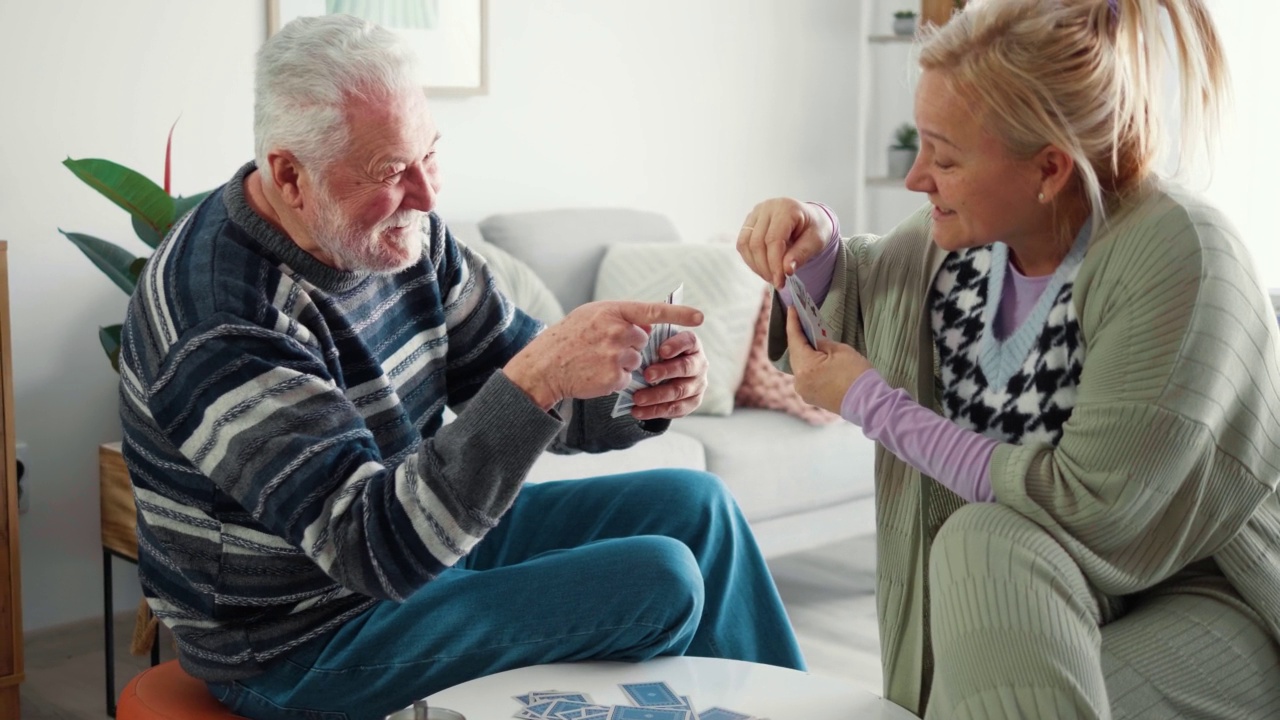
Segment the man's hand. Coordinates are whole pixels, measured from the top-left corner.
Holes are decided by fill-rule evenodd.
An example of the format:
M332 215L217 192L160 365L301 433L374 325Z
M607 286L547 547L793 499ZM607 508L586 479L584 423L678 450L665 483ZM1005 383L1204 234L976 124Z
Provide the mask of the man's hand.
M872 367L867 359L848 345L823 339L819 339L816 350L810 345L804 334L798 314L794 307L788 307L787 312L787 337L791 368L795 377L795 390L806 402L839 414L843 398L855 380Z
M652 387L636 390L632 397L635 406L630 410L633 417L642 420L685 417L700 406L707 387L707 374L709 363L696 334L686 330L676 334L658 348L659 361L652 363L644 372L645 379Z
M509 361L503 372L537 404L546 411L564 398L588 399L608 395L627 386L631 372L640 367L641 353L653 324L668 323L689 327L699 326L703 321L703 313L690 306L626 301L599 301L577 307L558 323L547 328Z

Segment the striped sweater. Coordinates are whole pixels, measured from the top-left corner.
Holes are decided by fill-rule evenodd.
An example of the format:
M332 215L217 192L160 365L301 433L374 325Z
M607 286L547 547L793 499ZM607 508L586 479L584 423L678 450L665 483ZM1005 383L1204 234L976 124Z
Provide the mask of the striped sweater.
M1280 336L1247 251L1229 221L1213 207L1171 187L1155 186L1115 213L1091 242L1074 284L1073 299L1087 353L1074 410L1057 445L1000 443L991 457L990 478L996 501L1031 519L1062 545L1097 591L1114 596L1144 593L1209 557L1276 639L1280 639L1280 373ZM938 363L927 308L928 291L947 253L932 243L928 204L882 238L866 235L845 239L822 313L835 338L862 351L889 385L907 390L920 404L938 410ZM950 513L964 503L959 497L878 445L876 454L877 598L886 698L918 712L930 681L927 569L932 538ZM769 352L786 368L785 336L776 301L769 336ZM1026 611L1013 602L1003 610L1013 617Z
M151 258L128 307L120 364L123 449L138 505L139 571L145 595L158 617L175 631L184 669L203 680L227 680L252 676L274 657L334 629L381 601L401 601L465 555L510 507L531 464L544 449L600 451L630 445L651 434L629 417L609 419L610 399L573 403L548 415L498 370L540 330L538 323L505 301L480 258L455 241L434 212L427 217L429 244L418 264L394 275L340 272L320 263L256 214L246 202L243 187L251 162L177 225ZM442 423L446 405L459 414L454 423Z

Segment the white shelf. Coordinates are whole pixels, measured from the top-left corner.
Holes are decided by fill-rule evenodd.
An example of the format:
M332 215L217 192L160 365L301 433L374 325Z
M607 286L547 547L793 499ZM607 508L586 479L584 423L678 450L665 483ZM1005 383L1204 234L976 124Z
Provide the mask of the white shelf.
M914 35L882 34L884 35L872 35L868 37L868 42L877 44L896 43L902 43L909 44L913 42L915 38Z

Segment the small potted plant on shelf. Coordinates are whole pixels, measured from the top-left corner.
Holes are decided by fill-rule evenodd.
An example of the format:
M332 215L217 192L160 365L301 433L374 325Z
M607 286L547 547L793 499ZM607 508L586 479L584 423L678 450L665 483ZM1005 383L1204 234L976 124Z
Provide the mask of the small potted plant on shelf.
M905 178L914 162L918 152L918 131L911 123L903 123L894 132L894 144L888 148L888 173L890 178Z
M909 36L914 34L916 30L916 21L917 13L910 10L903 10L894 12L893 30L894 34L902 36Z

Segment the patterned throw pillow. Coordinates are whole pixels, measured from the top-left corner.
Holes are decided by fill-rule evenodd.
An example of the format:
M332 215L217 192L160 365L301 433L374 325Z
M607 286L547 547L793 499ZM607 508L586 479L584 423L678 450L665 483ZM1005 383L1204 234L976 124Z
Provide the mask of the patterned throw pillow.
M768 360L767 337L772 300L772 288L766 288L756 321L755 330L742 381L735 395L736 407L758 408L778 410L802 419L812 425L825 425L841 420L839 415L805 402L794 389L794 377L779 370Z

